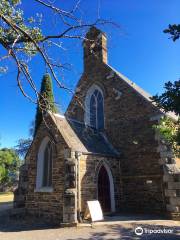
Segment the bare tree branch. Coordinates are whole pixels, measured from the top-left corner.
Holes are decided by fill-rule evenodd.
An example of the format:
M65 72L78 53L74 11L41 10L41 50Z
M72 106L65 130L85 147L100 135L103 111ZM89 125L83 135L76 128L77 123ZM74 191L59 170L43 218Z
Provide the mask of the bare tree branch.
M52 44L58 48L63 49L63 47L58 45L57 40L60 39L73 39L86 40L93 41L86 38L80 31L87 28L101 24L108 24L106 23L114 24L112 22L100 19L97 20L92 23L88 23L84 22L75 15L76 12L79 8L81 0L77 0L71 11L66 11L61 8L55 6L54 4L44 0L33 0L44 7L49 9L53 13L59 16L59 18L65 28L62 32L51 34L53 35L47 35L39 34L36 38L33 34L33 31L37 31L39 33L37 29L32 27L28 27L25 23L25 18L19 17L17 21L15 21L15 9L13 6L14 13L9 15L0 10L0 17L1 21L0 25L4 30L5 33L10 33L11 37L4 38L4 35L0 35L0 44L7 50L8 54L0 58L0 61L7 59L10 57L12 57L16 64L17 68L17 77L16 77L18 86L23 95L31 101L38 104L40 95L35 83L31 75L30 70L28 63L33 55L39 54L42 60L43 60L48 72L50 72L56 82L58 87L63 89L67 91L71 94L75 94L72 90L64 85L61 80L59 80L55 70L60 69L68 69L66 65L58 62L54 59L50 57L48 51L50 48L49 44ZM24 89L22 83L22 77L25 78L35 94L36 100L29 96ZM82 106L81 101L76 95L75 97ZM26 57L26 59L21 58L23 53Z

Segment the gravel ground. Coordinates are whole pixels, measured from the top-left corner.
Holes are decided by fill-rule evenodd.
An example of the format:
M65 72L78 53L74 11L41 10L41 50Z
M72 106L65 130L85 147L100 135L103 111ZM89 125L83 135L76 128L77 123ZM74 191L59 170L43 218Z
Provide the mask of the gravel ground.
M171 240L176 240L180 239L180 222L178 222L167 220L156 220L148 221L146 220L138 222L138 221L117 221L108 222L108 225L103 225L95 224L93 228L89 227L69 228L62 228L50 226L44 223L40 222L36 219L32 220L20 218L10 218L5 216L0 218L0 240L76 240L87 240L94 239L98 240L113 239L119 239L128 240L132 239L136 240L140 239L149 240L160 240L164 239ZM155 230L157 231L165 229L172 232L168 234L151 233L151 234L144 233L140 236L136 235L134 231L135 227L142 227L144 232L148 230Z
M107 222L103 223L101 222L93 224L93 227L62 228L45 223L36 218L34 219L30 218L23 214L22 209L12 209L12 206L8 204L4 205L0 204L0 240L76 240L92 240L90 239L103 240L107 239L111 240L118 239L128 240L132 239L137 240L141 239L146 240L176 240L180 239L180 222L176 221L166 220L159 220L156 218L152 218L149 216L140 215L128 216L130 215L122 216L118 216L107 218ZM142 235L136 235L134 230L138 227L141 227L140 231L144 231ZM157 231L170 231L170 233L146 233L151 230Z

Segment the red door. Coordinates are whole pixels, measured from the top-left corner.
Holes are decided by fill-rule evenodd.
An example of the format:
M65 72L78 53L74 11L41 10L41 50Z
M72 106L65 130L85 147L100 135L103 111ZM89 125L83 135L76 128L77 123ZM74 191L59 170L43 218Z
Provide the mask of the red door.
M109 212L111 211L111 207L110 190L110 183L108 174L106 168L103 166L102 166L99 172L98 179L98 199L101 205L103 211L105 212Z

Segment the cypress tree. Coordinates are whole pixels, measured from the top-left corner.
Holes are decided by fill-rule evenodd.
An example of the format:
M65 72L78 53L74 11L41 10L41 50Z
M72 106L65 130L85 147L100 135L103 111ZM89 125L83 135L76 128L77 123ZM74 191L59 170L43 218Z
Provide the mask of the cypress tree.
M34 135L34 137L36 133L38 128L43 120L43 115L48 111L55 113L57 112L57 109L54 102L54 97L53 93L52 82L51 78L49 74L45 74L43 77L41 84L40 95L39 100L36 111L35 124Z

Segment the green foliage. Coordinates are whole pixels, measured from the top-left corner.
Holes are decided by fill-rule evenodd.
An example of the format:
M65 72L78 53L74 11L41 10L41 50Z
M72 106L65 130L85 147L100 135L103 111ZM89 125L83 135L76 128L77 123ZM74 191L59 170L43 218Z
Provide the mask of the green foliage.
M156 103L158 107L162 109L166 112L170 111L175 113L179 118L180 114L180 80L173 82L172 84L169 80L169 82L165 83L165 92L160 95L156 95L152 97L152 101ZM178 121L174 122L170 119L166 117L165 117L160 121L159 125L155 125L154 127L167 142L169 144L173 147L174 152L179 158L180 156L180 118ZM173 41L175 41L180 38L180 24L175 25L177 24L170 25L169 23L169 28L164 30L164 33L166 33L170 34Z
M175 81L174 83L169 82L165 83L165 92L160 95L156 95L152 97L152 100L156 103L158 107L162 109L166 112L170 112L169 111L173 112L178 116L180 116L180 79L179 81ZM163 138L173 147L174 153L178 156L180 156L180 119L176 122L174 122L168 118L163 118L160 123L160 124L156 126L156 128L160 133Z
M172 24L174 25L169 24L168 28L163 31L165 33L166 33L170 34L173 41L175 41L180 38L180 24Z
M49 74L45 74L43 77L41 85L40 95L39 99L39 103L37 107L36 113L35 126L34 137L36 133L39 126L43 120L43 118L44 114L48 111L55 113L57 112L57 109L54 102L54 99L52 86L52 82L51 78Z
M18 172L20 165L21 162L15 150L11 149L4 148L0 150L0 187L5 186L3 185L10 186L14 184L12 183L16 180L18 173Z
M165 83L165 92L159 96L157 95L155 95L152 99L155 103L156 101L157 106L164 109L166 111L164 112L172 111L176 113L178 115L180 115L180 80L178 80L173 83L169 82Z
M151 99L156 103L158 107L163 109L166 112L170 111L174 112L177 116L180 116L180 80L178 80L173 83L169 82L165 83L165 92L160 95L160 96L156 95ZM160 124L156 126L156 128L167 142L172 146L176 154L176 155L180 155L180 120L176 122L176 123L171 120L168 118L163 118L160 123ZM169 28L164 30L164 33L166 33L170 34L173 41L175 41L180 38L180 24L172 24L174 25L169 24Z
M159 132L163 137L166 141L170 143L173 142L174 139L176 135L175 125L173 121L170 118L166 117L165 117L160 120L160 124L159 125L155 125L154 128L158 130Z
M179 126L179 122L175 122L173 121L168 117L163 117L158 125L154 125L153 128L159 133L162 138L163 139L165 140L167 144L171 146L176 156L180 157L180 143Z
M34 44L30 40L24 33L25 32L32 38L34 42L39 42L43 37L42 31L41 30L38 26L38 25L41 21L41 16L36 16L37 19L36 19L32 17L28 19L25 18L23 10L19 8L19 5L21 5L21 1L17 0L1 0L0 3L0 16L4 16L5 20L0 24L0 43L7 49L8 49L14 45L16 45L16 46L13 51L17 54L18 52L22 52L26 54L27 55L32 55L36 53L37 51Z

